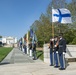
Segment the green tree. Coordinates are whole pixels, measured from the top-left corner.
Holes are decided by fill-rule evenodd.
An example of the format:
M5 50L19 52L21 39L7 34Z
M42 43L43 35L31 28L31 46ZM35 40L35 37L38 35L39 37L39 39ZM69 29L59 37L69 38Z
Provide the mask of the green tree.
M1 39L3 37L1 36L0 36Z
M67 8L70 10L72 18L72 25L71 23L70 28L76 29L76 0L72 0L72 2L67 5Z
M69 3L65 2L68 0L52 0L49 4L47 8L47 10L45 14L42 13L38 21L37 19L31 26L31 27L36 33L39 45L40 46L44 45L42 44L45 43L49 42L49 40L52 36L52 7L56 8L54 9L62 8L66 8L70 10L72 15L72 19L73 23L71 24L66 24L56 23L58 22L54 23L53 22L55 33L55 35L59 35L59 33L63 33L63 35L67 42L67 44L76 44L76 37L75 39L76 35L76 18L75 20L76 16L76 0L71 0L73 1Z

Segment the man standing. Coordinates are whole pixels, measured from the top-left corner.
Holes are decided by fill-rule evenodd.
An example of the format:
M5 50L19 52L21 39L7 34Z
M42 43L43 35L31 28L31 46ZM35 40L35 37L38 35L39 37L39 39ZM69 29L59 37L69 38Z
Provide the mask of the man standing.
M30 52L30 56L32 56L32 43L30 41L29 48Z
M34 41L34 43L32 47L33 49L33 56L34 56L33 60L36 60L37 59L36 52L36 41Z
M24 51L25 55L27 53L26 50L26 44L23 45Z
M22 41L20 41L20 48L22 52Z
M53 66L54 64L54 58L53 49L54 43L54 39L52 39L54 38L50 39L50 48L49 46L50 50L50 66Z
M66 42L64 38L63 38L61 34L59 37L60 38L59 41L59 49L58 50L59 56L60 68L58 69L63 70L65 70L65 57L64 56L66 55L64 55L66 52Z
M55 36L54 40L55 38L54 43L54 67L56 68L60 67L59 66L58 58L59 60L58 53L58 36Z

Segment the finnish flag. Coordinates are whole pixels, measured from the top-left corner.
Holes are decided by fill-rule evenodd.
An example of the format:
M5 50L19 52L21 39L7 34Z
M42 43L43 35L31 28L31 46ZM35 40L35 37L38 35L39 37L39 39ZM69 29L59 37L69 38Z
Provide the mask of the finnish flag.
M72 23L71 16L71 14L69 10L64 8L60 8L62 9L52 9L52 22L67 23Z

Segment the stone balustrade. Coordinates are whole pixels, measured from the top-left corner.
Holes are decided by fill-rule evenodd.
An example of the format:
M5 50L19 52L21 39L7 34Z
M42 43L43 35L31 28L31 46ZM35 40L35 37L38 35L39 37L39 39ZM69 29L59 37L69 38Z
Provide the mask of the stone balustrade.
M74 61L76 60L76 45L67 45L67 47L65 57L67 59L70 61L71 58L71 61ZM50 63L50 52L49 45L48 44L44 44L44 49L43 47L44 51L44 62L46 63ZM72 60L72 59L73 59L74 60Z

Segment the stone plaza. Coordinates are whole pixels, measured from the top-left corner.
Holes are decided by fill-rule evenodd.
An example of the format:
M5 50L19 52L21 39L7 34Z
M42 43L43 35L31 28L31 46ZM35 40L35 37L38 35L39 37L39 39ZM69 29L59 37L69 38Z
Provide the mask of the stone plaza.
M36 60L32 60L32 57L28 56L30 55L25 54L20 50L18 48L14 48L7 56L0 64L0 75L67 75L65 74L70 75L76 75L76 62L69 62L67 65L67 66L66 70L62 71L57 68L52 67L54 66L49 66L49 63L46 63L38 59Z

